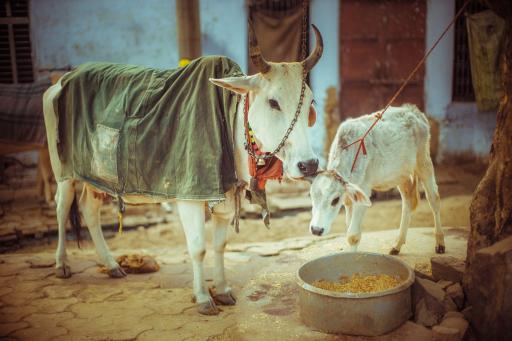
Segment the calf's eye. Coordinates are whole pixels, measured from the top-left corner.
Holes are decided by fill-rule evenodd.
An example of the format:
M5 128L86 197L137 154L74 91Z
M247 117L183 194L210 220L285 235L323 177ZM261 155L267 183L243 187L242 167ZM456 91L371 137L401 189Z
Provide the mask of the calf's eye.
M277 110L281 110L281 109L278 102L274 99L269 99L269 104L271 108Z
M336 198L332 200L331 204L332 206L336 206L339 202L340 197L336 197Z

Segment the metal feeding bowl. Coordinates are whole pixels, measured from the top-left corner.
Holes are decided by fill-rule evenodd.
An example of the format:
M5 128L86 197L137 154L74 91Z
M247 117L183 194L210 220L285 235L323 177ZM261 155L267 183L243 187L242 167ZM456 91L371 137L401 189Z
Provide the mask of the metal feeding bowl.
M396 257L373 253L341 253L330 255L315 259L306 263L299 268L297 275L300 288L299 295L300 314L304 323L316 330L329 333L338 333L356 335L375 336L384 334L396 328L405 322L411 315L411 286L414 281L414 271L406 264ZM321 279L333 282L338 282L341 276L350 276L354 274L369 275L383 275L398 276L402 281L398 286L385 291L365 293L336 292L315 287L311 283Z

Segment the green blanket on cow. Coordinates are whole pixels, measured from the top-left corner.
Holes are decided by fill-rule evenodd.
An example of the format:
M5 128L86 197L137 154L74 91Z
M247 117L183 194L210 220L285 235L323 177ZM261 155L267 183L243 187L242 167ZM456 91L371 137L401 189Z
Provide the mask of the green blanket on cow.
M168 198L214 200L224 200L224 195L236 182L232 132L236 113L237 95L211 84L208 79L242 75L239 66L228 58L216 56L198 58L185 67L171 70L162 70L128 65L101 63L89 63L81 65L62 79L62 91L54 104L59 121L59 156L62 162L63 178L75 178L85 180L112 195L141 194Z

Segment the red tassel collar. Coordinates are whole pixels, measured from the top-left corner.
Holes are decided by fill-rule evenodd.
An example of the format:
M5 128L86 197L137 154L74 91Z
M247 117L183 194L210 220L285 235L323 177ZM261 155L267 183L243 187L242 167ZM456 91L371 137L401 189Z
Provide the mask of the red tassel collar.
M259 159L265 162L258 164L258 160L250 154L248 155L249 161L249 172L253 180L255 180L259 190L264 190L267 180L282 180L283 172L283 166L282 161L275 156L265 159ZM256 155L269 155L270 153L261 151L258 147L248 121L249 101L249 95L247 94L245 99L244 114L244 124L246 140L246 148L250 148Z

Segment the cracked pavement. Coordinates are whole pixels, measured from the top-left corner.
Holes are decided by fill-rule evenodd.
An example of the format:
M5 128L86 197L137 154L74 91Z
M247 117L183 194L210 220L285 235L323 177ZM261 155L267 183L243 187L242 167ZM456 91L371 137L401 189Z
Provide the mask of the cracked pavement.
M192 272L184 246L176 246L165 252L160 248L117 250L116 253L131 252L153 254L162 266L157 273L130 275L122 279L112 279L99 272L96 255L90 247L80 250L72 250L70 260L73 276L67 280L54 277L53 252L4 254L0 256L0 338L7 340L220 340L270 340L277 336L281 339L302 340L346 339L333 337L310 330L301 323L298 312L297 289L294 278L297 268L305 261L326 254L339 251L344 239L342 235L336 234L324 238L302 237L263 243L236 243L231 245L226 260L227 277L239 299L235 307L222 306L220 316L199 316L192 300ZM428 262L434 251L433 228L414 228L409 231L408 240L399 257L411 265ZM367 232L363 237L360 247L362 251L386 252L395 237L394 231ZM465 232L457 228L446 228L446 240L449 254L464 258L466 247ZM206 280L211 286L212 257L210 252L205 259ZM411 332L405 326L387 337L392 339ZM350 336L349 340L367 340Z
M308 229L310 212L297 212L272 219L272 229L268 230L257 219L241 219L240 234L229 231L225 261L227 278L238 299L237 306L223 308L219 316L203 316L198 314L192 300L192 271L185 245L184 233L175 215L169 215L166 221L150 228L141 227L118 235L109 230L106 235L114 256L125 254L145 254L153 256L161 266L157 273L130 275L122 279L112 279L98 271L98 258L90 241L84 241L81 249L77 249L74 241L67 241L68 255L73 275L69 280L54 277L54 264L55 240L48 239L13 252L0 255L0 339L5 340L229 340L361 340L354 337L330 336L309 330L299 321L296 293L293 289L295 273L301 262L331 252L338 251L347 244L343 235L346 228L343 213L336 218L332 235L327 238L312 237ZM360 250L387 253L396 237L401 205L401 200L388 200L375 203L365 216ZM457 227L446 229L447 254L465 258L469 206L471 195L461 191L442 199L442 215L444 224ZM434 240L433 228L411 228L400 257L411 265L425 263L433 253ZM427 202L422 199L413 216L412 226L432 226L432 216ZM210 238L205 261L205 273L207 284L212 285L211 279L213 263ZM401 334L387 335L386 340L397 339ZM207 223L207 236L211 237L212 227ZM276 302L285 302L284 307L276 306ZM147 210L160 210L147 206ZM280 299L272 302L274 296Z

